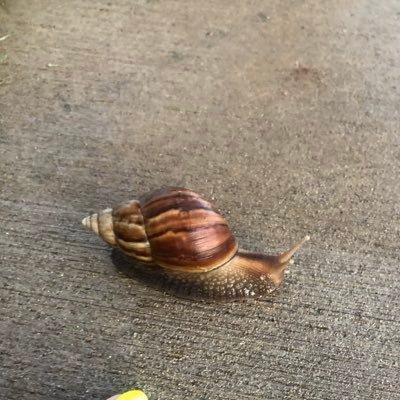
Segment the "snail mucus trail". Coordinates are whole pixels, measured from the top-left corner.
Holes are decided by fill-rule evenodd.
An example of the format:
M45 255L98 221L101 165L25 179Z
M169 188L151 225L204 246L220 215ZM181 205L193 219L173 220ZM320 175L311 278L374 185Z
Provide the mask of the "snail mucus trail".
M250 297L255 298L274 291L282 283L284 272L288 265L293 263L292 256L309 239L308 235L287 251L279 255L265 255L239 249L238 243L231 231L225 219L211 204L196 193L185 188L173 187L166 187L146 194L138 200L131 200L112 208L108 208L83 219L83 225L98 235L110 245L122 251L129 258L139 262L150 272L155 274L163 288L180 296L207 299L236 299Z

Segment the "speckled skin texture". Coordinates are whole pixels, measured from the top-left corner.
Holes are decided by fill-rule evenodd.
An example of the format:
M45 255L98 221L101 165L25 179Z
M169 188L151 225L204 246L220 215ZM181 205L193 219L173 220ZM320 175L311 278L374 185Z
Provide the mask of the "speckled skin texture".
M196 300L205 300L228 301L251 298L258 298L277 289L283 281L285 266L280 266L276 264L277 256L267 256L243 251L239 251L233 259L219 268L203 273L190 273L169 271L160 267L141 264L116 249L112 252L112 260L117 269L138 282L166 292L174 296Z
M167 290L179 296L196 299L205 299L228 300L260 297L275 290L281 284L283 277L283 269L276 271L271 270L268 261L274 257L266 257L264 261L268 264L263 266L261 260L255 265L250 265L248 256L249 254L239 252L233 259L224 265L211 271L199 274L174 272L167 274L163 273L163 287Z

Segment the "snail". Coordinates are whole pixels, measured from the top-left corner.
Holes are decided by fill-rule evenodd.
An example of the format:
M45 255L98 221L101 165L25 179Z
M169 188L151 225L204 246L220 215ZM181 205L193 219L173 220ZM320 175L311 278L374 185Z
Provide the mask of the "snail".
M236 299L250 297L259 297L278 288L284 278L284 272L288 265L293 263L292 256L310 237L306 237L287 251L279 255L264 255L239 249L238 243L231 231L225 219L211 204L196 193L188 189L176 187L167 187L144 194L139 200L130 200L115 207L106 209L83 219L83 225L98 235L106 242L142 264L148 272L156 273L157 279L163 283L163 287L185 297L217 299Z

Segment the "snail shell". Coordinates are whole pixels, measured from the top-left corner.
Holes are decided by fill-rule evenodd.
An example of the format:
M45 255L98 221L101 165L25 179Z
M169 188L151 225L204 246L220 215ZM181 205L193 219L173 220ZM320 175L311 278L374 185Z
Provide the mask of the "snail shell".
M168 187L148 193L139 199L126 202L114 208L109 208L83 219L83 224L98 235L110 245L123 251L127 256L135 259L157 274L166 289L173 290L176 294L188 297L213 298L232 298L257 297L276 289L282 282L285 268L291 263L291 257L309 237L305 237L300 243L281 255L271 256L238 250L238 244L225 219L211 204L189 189Z

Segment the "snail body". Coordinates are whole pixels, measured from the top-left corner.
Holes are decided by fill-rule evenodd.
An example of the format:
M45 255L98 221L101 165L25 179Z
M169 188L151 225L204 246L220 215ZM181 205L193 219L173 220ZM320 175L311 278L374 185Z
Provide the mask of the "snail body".
M82 224L97 234L110 245L119 249L129 257L138 261L147 269L159 275L165 288L185 297L229 299L260 296L273 291L281 284L286 267L292 262L291 258L309 237L307 236L299 243L283 254L274 256L248 252L240 249L237 241L224 218L211 204L196 193L184 188L167 187L147 193L138 200L132 200L89 216L83 219Z

